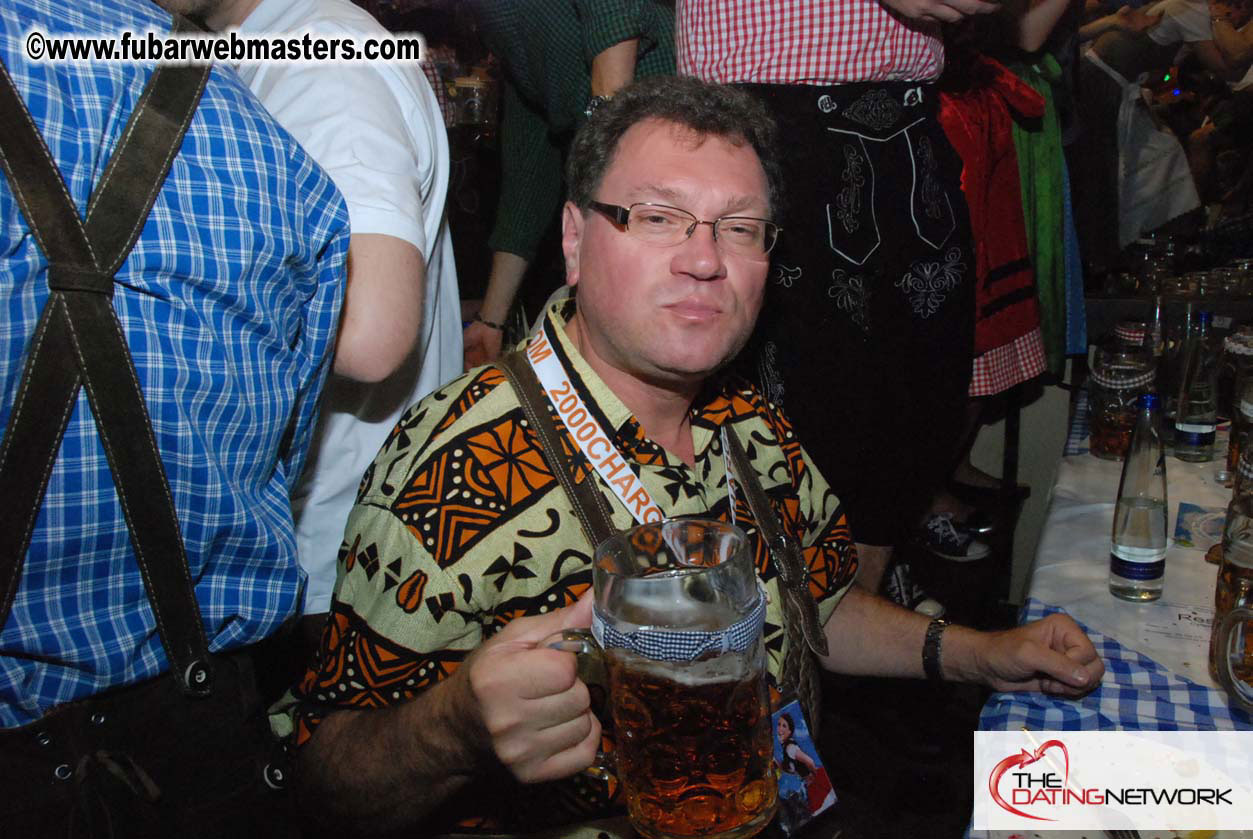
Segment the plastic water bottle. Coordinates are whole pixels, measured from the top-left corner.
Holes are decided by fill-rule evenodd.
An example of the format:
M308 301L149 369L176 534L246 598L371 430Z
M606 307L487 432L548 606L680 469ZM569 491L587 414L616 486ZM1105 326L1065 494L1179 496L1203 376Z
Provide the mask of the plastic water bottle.
M1165 458L1160 426L1160 402L1157 394L1145 394L1139 398L1139 411L1121 476L1113 522L1110 560L1109 589L1117 598L1134 601L1157 600L1162 594L1167 546L1167 496Z
M1191 462L1212 461L1217 417L1219 359L1210 336L1212 312L1199 312L1197 332L1193 336L1186 351L1175 424L1174 453L1178 459Z

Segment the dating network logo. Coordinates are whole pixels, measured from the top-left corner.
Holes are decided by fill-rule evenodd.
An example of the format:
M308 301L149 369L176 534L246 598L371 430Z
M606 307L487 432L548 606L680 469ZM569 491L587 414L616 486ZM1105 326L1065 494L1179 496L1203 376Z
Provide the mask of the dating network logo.
M1043 741L1032 753L1023 748L1020 753L1006 757L995 766L989 777L990 794L997 805L1015 815L1035 820L1056 821L1051 818L1023 811L1014 805L1027 806L1040 803L1055 804L1058 794L1080 796L1068 788L1070 764L1068 750L1062 740ZM1055 772L1032 772L1027 768L1038 763L1050 749L1060 750L1063 769L1061 777ZM1007 803L1001 791L1003 778L1008 774L1012 780L1009 785L1010 799ZM1083 799L1086 804L1086 790Z
M1016 816L1039 821L1058 821L1040 813L1056 806L1078 806L1099 807L1108 803L1135 807L1170 805L1196 806L1211 805L1232 805L1230 788L1159 787L1077 788L1070 784L1070 754L1064 742L1056 738L1040 743L1032 752L1024 748L998 762L989 775L989 791L994 802L1004 810ZM1033 808L1034 813L1022 808Z

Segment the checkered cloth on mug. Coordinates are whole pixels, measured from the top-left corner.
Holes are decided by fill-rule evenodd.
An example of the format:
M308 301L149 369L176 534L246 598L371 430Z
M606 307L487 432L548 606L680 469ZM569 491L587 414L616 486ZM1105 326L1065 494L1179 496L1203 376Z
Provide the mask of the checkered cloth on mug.
M1112 638L1083 626L1107 667L1101 687L1082 699L1070 700L1023 692L994 694L985 705L979 720L980 730L1113 730L1253 730L1253 717L1229 702L1225 694L1175 674L1146 656L1124 646ZM1029 597L1020 617L1021 622L1033 621L1063 610Z
M628 650L648 660L678 662L695 661L706 655L746 651L761 635L765 619L766 597L762 594L753 610L746 616L730 626L718 631L700 631L642 628L624 634L611 626L599 608L593 611L592 634L603 649L619 648Z

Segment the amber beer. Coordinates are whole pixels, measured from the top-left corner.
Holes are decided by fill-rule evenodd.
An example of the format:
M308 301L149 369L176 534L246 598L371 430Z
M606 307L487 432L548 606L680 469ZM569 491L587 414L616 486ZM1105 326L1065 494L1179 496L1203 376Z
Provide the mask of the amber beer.
M1219 681L1218 669L1226 650L1219 650L1219 629L1223 618L1234 608L1241 605L1253 605L1253 567L1243 566L1224 558L1216 581L1215 616L1211 635L1209 664L1211 676L1215 681ZM1253 626L1244 631L1244 653L1242 662L1233 664L1233 670L1236 677L1253 689Z
M617 774L625 793L630 819L640 834L651 839L682 837L737 839L754 835L767 824L777 807L777 781L766 687L760 672L742 680L693 677L688 684L669 667L665 669L627 655L609 655L610 694L616 741Z

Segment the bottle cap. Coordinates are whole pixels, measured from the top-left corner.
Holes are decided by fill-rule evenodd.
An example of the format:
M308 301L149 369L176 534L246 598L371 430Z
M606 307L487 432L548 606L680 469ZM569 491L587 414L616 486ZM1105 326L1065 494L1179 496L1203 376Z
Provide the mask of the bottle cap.
M1198 315L1199 323L1203 326L1207 326L1211 325L1213 317L1213 313L1209 311L1201 311Z
M1158 394L1154 393L1145 393L1140 396L1138 402L1139 407L1144 410L1158 410L1160 406L1160 398Z

